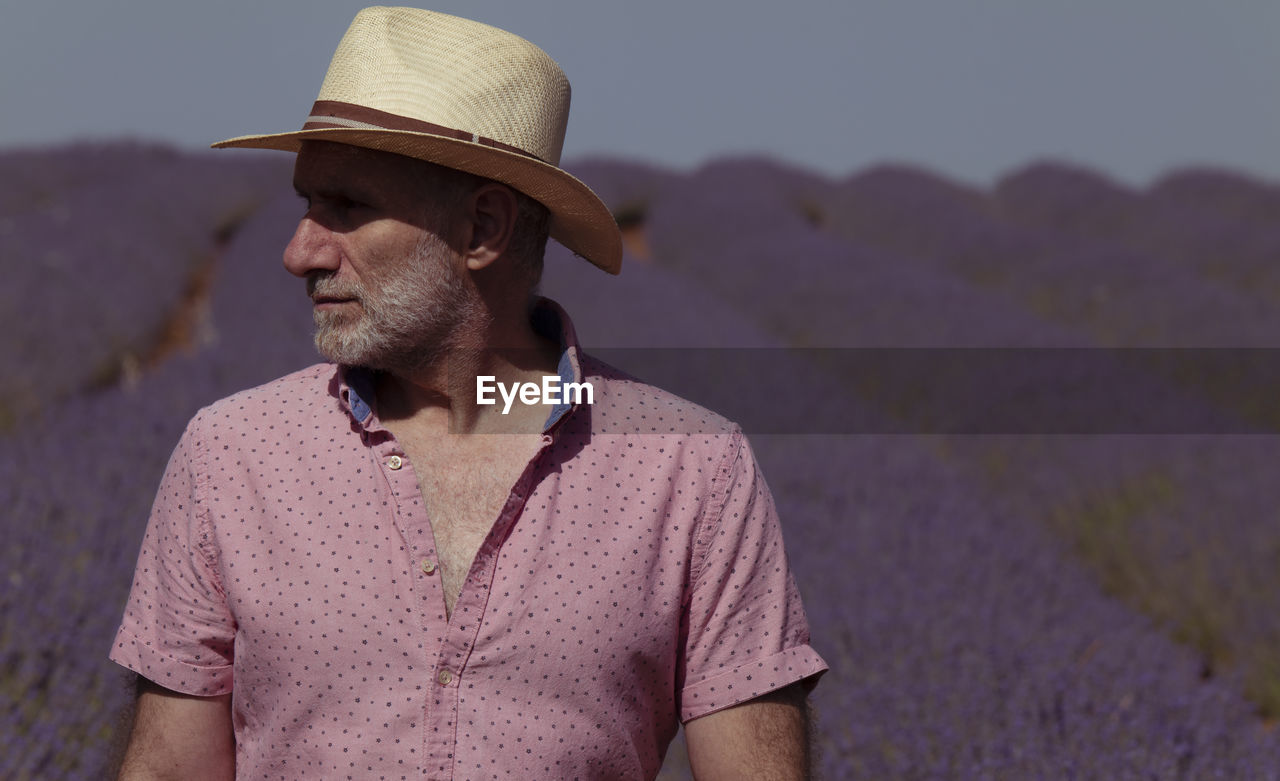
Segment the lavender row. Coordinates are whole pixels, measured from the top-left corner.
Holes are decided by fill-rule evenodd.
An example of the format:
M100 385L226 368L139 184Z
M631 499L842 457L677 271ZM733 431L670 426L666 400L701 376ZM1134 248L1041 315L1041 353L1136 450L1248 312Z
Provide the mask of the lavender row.
M1177 262L1168 244L1137 239L1134 234L1156 237L1179 236L1205 219L1158 206L1139 208L1142 198L1087 178L1039 168L1002 182L993 198L914 171L877 168L839 183L828 203L831 232L851 241L868 243L925 266L951 274L1002 297L1023 310L1086 335L1090 342L1111 346L1246 347L1280 344L1280 318L1265 300L1241 291L1193 264ZM1273 232L1268 222L1234 225L1236 235L1264 236Z
M830 197L828 184L751 161L730 161L705 167L652 205L646 225L656 263L700 282L794 346L888 347L1013 345L1028 346L1066 346L1083 340L943 271L901 261L894 253L840 238L815 220L810 210Z
M0 419L14 420L49 400L132 376L176 344L198 337L182 310L193 306L212 269L214 251L230 230L257 206L265 176L278 167L232 160L218 166L206 156L181 155L159 147L87 145L66 150L10 152L0 156L0 257L8 271L0 296L0 356L11 369L0 381Z
M1279 454L1280 440L1272 436L1103 436L1035 438L988 437L949 440L945 456L993 506L1022 517L1037 518L1084 562L1102 588L1150 616L1197 655L1203 677L1229 676L1239 683L1261 716L1274 720L1280 713L1280 677L1275 650L1280 639L1280 574L1275 565L1280 546L1275 515L1275 491L1270 466Z
M250 218L221 254L211 292L208 339L191 351L180 351L136 383L71 397L46 418L40 437L9 437L0 453L0 501L12 509L3 519L7 546L1 551L9 583L0 598L0 641L7 664L0 676L0 713L6 724L0 755L0 776L19 778L100 778L119 739L118 718L131 697L128 677L105 659L122 610L150 501L168 456L187 419L200 407L222 396L315 361L300 282L289 277L278 263L281 233L299 213L292 195L271 201Z
M1205 279L1274 305L1280 301L1280 276L1273 261L1280 250L1280 228L1273 218L1280 205L1280 187L1223 171L1189 170L1166 176L1143 193L1122 187L1095 173L1060 165L1041 164L1019 171L999 182L991 195L1003 214L1019 224L1067 235L1084 236L1152 255Z
M1266 729L1228 675L1204 680L1198 655L1104 594L1046 531L977 492L968 476L939 462L933 454L939 443L903 437L759 438L756 444L785 520L792 563L808 605L815 641L833 667L815 695L822 733L823 765L828 778L980 777L985 778L1274 778L1280 776L1280 740Z

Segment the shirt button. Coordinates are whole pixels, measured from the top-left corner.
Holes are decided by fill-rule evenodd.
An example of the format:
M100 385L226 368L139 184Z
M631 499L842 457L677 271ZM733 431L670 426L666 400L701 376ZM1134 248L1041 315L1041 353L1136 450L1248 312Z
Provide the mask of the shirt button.
M438 680L441 685L447 686L453 681L453 674L447 669L442 669L438 675Z
M394 455L389 458L387 463L390 469L395 470L399 470L403 464L403 460L399 455Z
M421 569L424 573L429 575L433 574L436 569L436 564L432 561L428 559L424 559L421 563Z

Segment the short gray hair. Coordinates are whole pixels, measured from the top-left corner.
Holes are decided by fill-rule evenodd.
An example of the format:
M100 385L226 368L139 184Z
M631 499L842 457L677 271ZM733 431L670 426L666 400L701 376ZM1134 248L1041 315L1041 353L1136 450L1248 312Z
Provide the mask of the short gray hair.
M476 189L488 183L502 184L510 189L516 198L517 212L513 233L508 249L508 254L514 262L514 269L526 282L531 295L536 291L541 279L546 245L549 236L550 210L537 200L508 185L476 175L438 165L430 164L424 179L429 191L434 193L428 213L429 224L440 225L451 217L451 207Z
M549 236L550 218L549 209L537 200L518 191L514 191L516 196L518 208L513 235L509 249L529 284L531 294L536 291L541 279L546 245Z

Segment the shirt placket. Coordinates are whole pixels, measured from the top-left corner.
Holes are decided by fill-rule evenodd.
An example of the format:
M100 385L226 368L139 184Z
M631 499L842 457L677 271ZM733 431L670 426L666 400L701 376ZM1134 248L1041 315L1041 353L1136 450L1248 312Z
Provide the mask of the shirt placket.
M429 640L438 640L423 716L423 738L422 777L436 781L452 781L455 758L460 688L464 685L467 661L474 648L491 589L501 545L529 497L539 460L554 438L550 433L544 433L541 447L522 472L479 550L459 594L452 615L447 617L434 537L416 474L401 447L388 432L384 440L371 447L389 483L396 506L396 523L409 548L410 561L414 563L414 592L418 601L420 628Z
M394 510L394 523L406 547L405 553L415 601L416 628L424 651L420 659L424 674L416 680L422 693L419 713L423 739L418 751L413 752L422 777L435 778L437 765L434 760L440 716L436 702L436 680L440 675L431 668L448 631L448 623L444 608L443 586L439 576L439 561L424 500L413 468L400 444L385 429L367 432L371 452L389 486Z

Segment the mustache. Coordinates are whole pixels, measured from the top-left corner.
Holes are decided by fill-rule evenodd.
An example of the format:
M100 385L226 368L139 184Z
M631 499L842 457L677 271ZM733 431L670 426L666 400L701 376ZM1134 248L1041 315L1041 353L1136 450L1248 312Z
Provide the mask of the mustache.
M314 300L318 297L326 298L359 299L363 297L364 293L363 288L358 284L344 283L340 282L334 277L328 274L308 276L306 282L307 295Z

